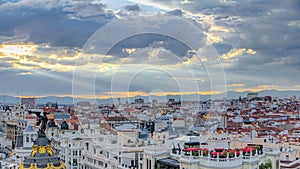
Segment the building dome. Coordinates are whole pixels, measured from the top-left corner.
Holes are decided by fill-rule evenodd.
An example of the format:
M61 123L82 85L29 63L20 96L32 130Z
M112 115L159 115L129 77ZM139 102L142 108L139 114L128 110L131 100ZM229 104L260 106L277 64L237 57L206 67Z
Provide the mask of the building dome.
M51 142L47 137L39 136L35 141L33 146L32 149L31 155L29 157L25 157L25 159L18 168L19 169L66 169L65 165L60 159L57 155L58 154L54 153L52 147Z
M66 166L53 150L52 147L51 142L46 136L45 132L47 124L48 119L45 112L42 116L40 112L31 112L35 114L36 114L39 118L37 123L40 124L40 128L38 132L38 136L34 143L32 147L31 155L25 158L18 168L19 169L66 169ZM31 131L35 131L34 130L33 126L28 126L27 130Z
M63 121L61 125L61 130L68 130L69 128L69 127L66 121Z

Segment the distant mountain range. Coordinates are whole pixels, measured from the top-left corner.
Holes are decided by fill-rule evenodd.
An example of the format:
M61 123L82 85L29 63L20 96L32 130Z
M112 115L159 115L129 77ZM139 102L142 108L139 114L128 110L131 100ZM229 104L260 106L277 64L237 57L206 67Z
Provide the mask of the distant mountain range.
M147 102L151 102L151 100L166 101L168 101L168 99L172 98L176 100L198 100L200 97L200 100L208 100L212 98L212 96L210 95L200 95L192 94L190 95L178 95L156 96L137 96L129 98L122 98L119 100L123 103L127 102L129 103L134 102L135 99L140 98L144 99L146 103ZM72 97L66 97L50 96L47 96L43 97L37 98L37 104L46 104L44 103L51 102L61 104L73 104L74 102L85 101L89 101L93 103L97 102L99 104L110 104L114 102L117 102L117 99L89 99L77 98L73 99ZM300 91L287 91L269 90L259 91L258 94L260 96L269 96L283 98L289 98L294 95L298 97L300 96ZM17 102L21 102L21 99L14 96L4 95L0 95L0 103L3 104L3 103L8 104L16 104ZM247 96L247 93L251 92L250 91L242 92L237 92L229 91L226 95L229 99L242 97L242 98ZM213 95L213 98L223 98L225 94L216 94L218 95Z

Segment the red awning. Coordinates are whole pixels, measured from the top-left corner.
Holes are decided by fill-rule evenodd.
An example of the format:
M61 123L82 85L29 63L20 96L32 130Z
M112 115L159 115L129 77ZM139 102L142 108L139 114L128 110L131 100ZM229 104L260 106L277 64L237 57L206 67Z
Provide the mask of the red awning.
M219 154L217 153L219 152L213 152L210 154L215 155Z
M190 148L186 148L185 151L196 151L200 150L200 148L192 147Z
M252 147L245 147L245 149L244 147L242 151L245 152L249 152L254 150L254 148Z

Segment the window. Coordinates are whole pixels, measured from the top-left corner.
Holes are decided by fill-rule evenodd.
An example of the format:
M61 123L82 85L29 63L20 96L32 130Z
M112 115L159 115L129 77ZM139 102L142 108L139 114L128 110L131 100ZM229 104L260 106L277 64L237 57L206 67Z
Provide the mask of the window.
M102 161L98 161L98 165L103 166L103 162Z
M89 151L89 145L90 144L86 143L86 150Z
M77 167L77 159L73 159L73 165L76 165Z
M147 159L146 163L147 162L146 164L147 166L147 169L151 169L151 160Z
M146 163L146 168L149 169L149 160L147 158Z

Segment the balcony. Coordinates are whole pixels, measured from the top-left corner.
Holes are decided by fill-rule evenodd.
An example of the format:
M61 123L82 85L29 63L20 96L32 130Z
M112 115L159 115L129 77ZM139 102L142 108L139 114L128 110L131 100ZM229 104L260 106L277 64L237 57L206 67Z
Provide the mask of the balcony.
M200 165L209 166L216 168L233 168L239 166L243 165L242 164L241 156L233 158L218 158L202 157L200 160Z
M225 168L233 168L239 166L241 166L243 161L242 160L242 156L235 154L235 156L231 157L229 157L229 154L227 157L223 157L219 155L215 156L207 153L197 152L192 153L188 154L187 152L177 150L176 152L172 151L174 152L171 151L171 158L179 160L180 162L187 163L197 163L200 165L213 167L218 168L220 167Z
M170 153L172 159L175 159L183 163L197 163L200 165L207 166L215 168L234 168L240 166L244 163L251 163L258 162L265 154L260 150L251 149L235 150L221 150L209 151L206 149L194 148L187 148L184 150L172 149ZM186 151L189 150L190 149L190 151Z
M179 159L180 162L189 163L199 163L200 165L213 167L218 168L220 167L225 168L233 168L239 166L241 166L243 161L242 160L242 156L232 158L210 157L201 156L181 155ZM176 155L175 155L176 158L178 156ZM172 155L174 158L174 154Z

